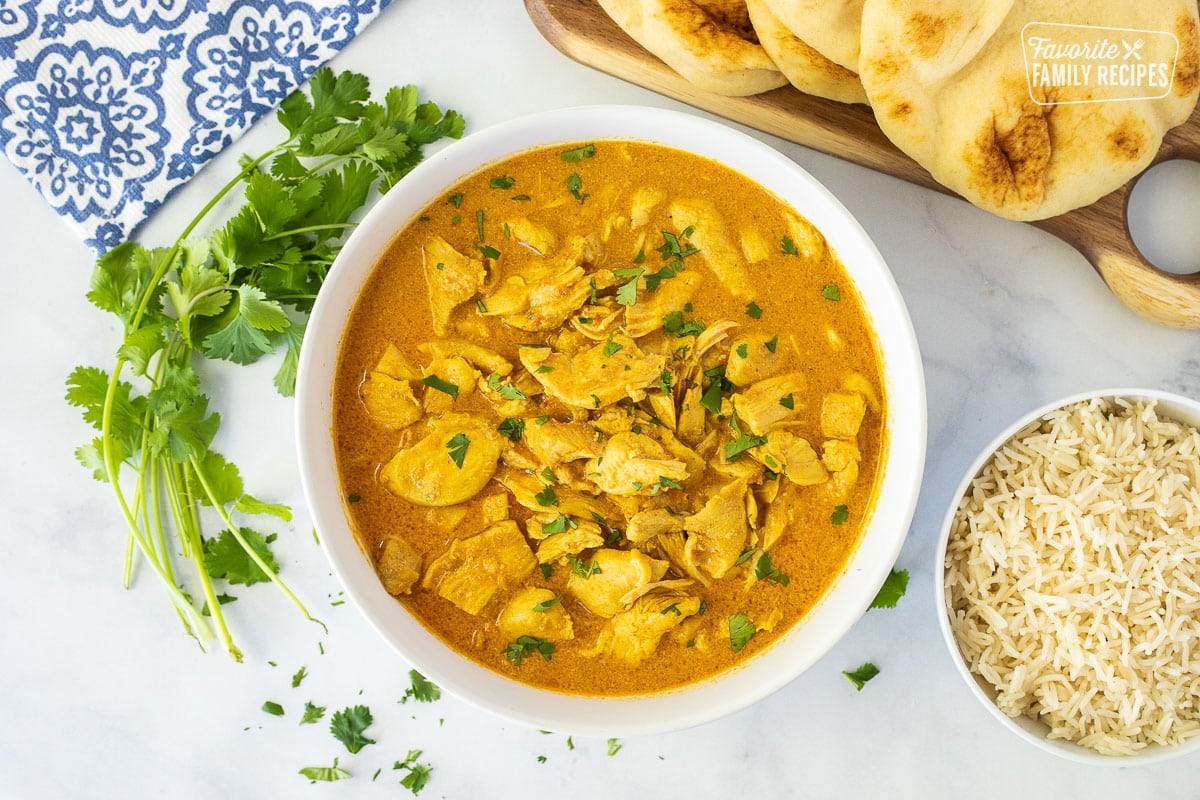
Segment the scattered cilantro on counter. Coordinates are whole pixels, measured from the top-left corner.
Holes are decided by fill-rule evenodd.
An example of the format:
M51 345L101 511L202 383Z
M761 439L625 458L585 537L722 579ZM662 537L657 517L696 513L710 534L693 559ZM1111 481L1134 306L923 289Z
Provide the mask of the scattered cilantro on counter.
M417 796L427 783L433 768L430 764L422 764L417 761L422 755L422 750L409 750L404 760L395 762L393 770L404 770L406 773L399 783L410 791Z
M303 666L292 676L291 683L292 688L298 688L307 675L306 667Z
M360 705L346 708L334 714L331 719L330 730L335 739L342 743L350 753L357 753L366 745L372 744L376 741L365 736L364 732L373 722L372 714L366 706Z
M871 604L868 608L894 608L899 600L906 593L909 577L908 570L897 570L893 568Z
M278 703L274 701L266 701L262 706L261 710L269 714L276 716L283 716L285 712L282 706Z
M305 703L305 708L299 724L311 724L320 720L325 714L326 708L322 706L317 706L310 701Z
M299 770L299 773L314 783L318 781L330 782L350 778L351 774L338 766L338 759L335 758L331 767L306 767Z
M438 686L424 677L421 673L414 669L409 671L411 686L405 692L400 702L405 704L410 699L423 703L428 703L440 699L441 694Z
M857 691L861 691L865 683L869 681L879 674L878 668L870 662L866 662L853 671L843 671L843 675L855 686Z

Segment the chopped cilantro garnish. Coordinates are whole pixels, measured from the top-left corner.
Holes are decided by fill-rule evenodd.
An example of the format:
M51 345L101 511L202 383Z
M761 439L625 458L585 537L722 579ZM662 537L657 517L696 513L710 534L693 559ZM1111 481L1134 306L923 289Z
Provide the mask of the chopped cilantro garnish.
M546 563L539 564L539 568L542 574L545 579L549 579L553 575L554 569L552 564Z
M735 351L738 356L744 359L748 357L748 345L745 343L741 343L743 344L738 345Z
M447 202L456 208L461 208L464 197L463 193L456 193L451 195L447 198Z
M779 400L779 404L783 407L793 411L795 406L793 393L790 393L784 396Z
M611 333L610 333L602 349L602 354L606 357L610 357L622 350L624 346L615 342Z
M502 420L497 427L498 431L504 436L514 442L519 441L522 437L526 422L522 419L514 417Z
M533 611L537 613L544 613L561 602L561 595L555 595L554 597L548 600L536 603L533 607Z
M564 533L567 529L569 524L573 529L576 525L569 518L561 514L550 522L542 524L541 529L543 534L550 535Z
M893 568L868 608L894 608L899 600L906 593L909 577L908 570L897 570Z
M720 380L715 380L703 394L700 401L700 405L707 410L714 414L719 414L721 410L721 384Z
M765 342L764 345L769 351L773 353L776 352L778 341L778 335L775 335L773 338Z
M751 301L746 307L745 312L746 315L754 319L759 319L762 317L763 311L755 302Z
M549 466L543 468L539 474L542 479L548 484L553 484L559 482L557 477Z
M616 299L618 304L626 306L636 305L638 281L645 272L644 268L619 268L613 271L614 275L622 279L627 279L626 283L617 288Z
M841 525L846 523L849 517L848 506L844 505L837 505L830 517L830 522L835 525Z
M822 287L822 296L826 299L832 301L840 301L840 290L837 285L829 284Z
M510 382L503 382L498 373L491 373L487 380L487 386L492 390L497 392L504 400L521 400L526 399L526 395Z
M671 311L663 317L663 329L665 334L681 338L689 336L697 336L706 328L705 324L699 320L684 320L682 311Z
M787 586L790 582L790 577L772 565L770 554L764 551L755 564L755 575L758 580L767 580L768 582Z
M584 146L560 152L560 156L563 161L570 163L578 162L585 158L591 158L595 156L595 145L590 143Z
M621 750L623 746L617 738L609 738L607 741L607 755L611 757L616 755Z
M539 505L546 507L556 507L558 504L558 498L552 486L546 485L544 489L535 495L535 499Z
M566 181L566 186L569 193L582 204L590 194L582 192L582 179L577 173L573 173Z
M490 259L496 260L500 258L502 254L499 250L489 245L481 245L479 248L481 254Z
M738 457L747 450L763 445L767 442L767 437L752 436L739 432L736 438L726 444L724 452L726 461L732 461Z
M482 299L476 298L476 305L477 309L480 314L486 314L488 310L486 305Z
M466 454L470 444L469 438L464 434L460 432L451 437L446 443L449 456L459 469L462 469Z
M450 396L456 400L459 392L459 388L456 384L446 381L435 375L430 375L419 381L426 386L441 392Z
M492 178L489 182L489 188L505 190L512 188L515 183L515 179L507 175L503 175L501 176Z
M679 608L677 602L669 605L660 611L660 615L665 615L668 613L673 613L677 616L682 616L682 612Z
M856 690L860 691L866 683L879 674L878 668L870 662L866 662L853 671L843 671L843 675L855 686Z
M792 239L787 236L783 236L781 240L781 253L789 255L800 255Z
M739 652L756 633L755 626L745 614L735 614L728 617L728 630L730 638L730 644L732 652Z
M522 635L504 649L504 655L516 666L520 666L525 657L535 652L539 653L545 661L550 661L555 648L553 644L540 638L526 635Z
M570 563L573 574L585 579L589 579L593 575L602 573L602 571L599 565L594 562L586 563L581 559L575 556L567 555L565 559Z
M660 373L658 385L663 394L670 394L671 390L671 385L672 373L668 370L664 370Z

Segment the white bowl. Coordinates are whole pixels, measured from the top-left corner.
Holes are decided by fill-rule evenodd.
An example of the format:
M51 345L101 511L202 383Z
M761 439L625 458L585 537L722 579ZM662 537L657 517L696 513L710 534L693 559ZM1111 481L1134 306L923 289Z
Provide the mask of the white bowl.
M1200 736L1183 744L1173 746L1149 745L1134 755L1110 756L1071 742L1048 738L1049 726L1024 716L1010 717L996 705L994 688L971 672L950 627L944 588L944 559L959 503L972 481L997 450L1025 427L1049 412L1082 401L1100 398L1125 398L1157 401L1156 409L1162 415L1200 428L1200 402L1177 394L1141 388L1113 388L1077 393L1046 404L1023 415L994 438L980 453L966 472L953 496L944 520L935 554L934 574L935 604L939 626L955 667L972 693L1005 728L1044 751L1081 763L1129 766L1167 759L1200 749Z
M769 146L721 124L683 113L639 107L593 106L537 114L490 127L449 146L422 163L372 209L343 247L313 308L300 360L297 387L297 442L304 492L325 553L349 596L376 629L414 667L454 695L503 716L542 729L586 735L635 735L689 727L736 711L779 689L817 661L863 614L892 567L904 541L917 498L923 468L927 425L922 365L910 319L891 274L868 236L840 203L808 173ZM456 182L488 164L536 146L604 139L651 141L686 150L720 161L768 188L812 222L838 254L864 300L883 355L889 439L881 492L857 551L831 590L792 631L739 667L714 678L678 690L623 698L593 698L556 693L521 684L477 665L448 648L384 590L348 526L339 490L331 435L333 375L344 325L365 279L397 231Z

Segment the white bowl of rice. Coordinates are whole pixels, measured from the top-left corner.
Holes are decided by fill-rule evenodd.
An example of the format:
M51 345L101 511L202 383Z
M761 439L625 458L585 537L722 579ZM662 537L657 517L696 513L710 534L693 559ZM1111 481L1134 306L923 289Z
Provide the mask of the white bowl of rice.
M1200 431L1200 402L1171 393L1138 389L1115 389L1070 396L1027 413L986 447L967 472L946 515L938 547L937 600L939 624L954 661L969 688L1006 727L1042 749L1077 761L1126 765L1164 759L1200 749Z

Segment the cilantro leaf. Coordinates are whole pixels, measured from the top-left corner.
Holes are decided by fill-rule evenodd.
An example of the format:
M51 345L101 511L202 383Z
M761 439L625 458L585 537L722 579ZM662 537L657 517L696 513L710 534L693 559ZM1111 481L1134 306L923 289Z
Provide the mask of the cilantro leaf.
M514 665L519 667L522 663L524 658L535 652L541 655L545 661L550 661L555 649L554 644L537 637L522 635L504 649L504 654Z
M868 608L894 608L899 600L906 593L909 577L908 570L897 570L893 568Z
M853 671L843 671L843 675L854 685L857 691L861 691L866 682L867 682L879 674L878 668L870 662L866 662Z
M424 677L421 673L414 669L409 671L411 686L405 692L400 702L405 703L411 698L417 702L426 703L433 702L440 699L441 693L438 686Z
M213 578L224 578L231 584L249 585L269 581L269 577L250 556L247 551L229 529L224 529L218 537L207 539L203 546L203 564ZM277 572L279 568L270 549L270 542L274 537L268 537L243 526L240 532L244 540L273 572Z
M464 434L460 432L451 437L446 443L446 447L450 458L460 470L462 469L470 442L469 438Z
M312 724L320 720L325 714L326 708L321 706L317 706L310 701L305 703L305 708L299 724Z
M526 424L525 420L513 417L502 420L498 425L498 431L504 436L514 442L518 441L522 438Z
M274 701L265 701L262 707L262 711L275 716L283 716L285 712L280 704Z
M293 675L291 681L292 688L298 688L307 675L306 667L302 666Z
M756 633L755 626L745 614L735 614L728 617L728 628L731 650L735 653L740 651Z
M329 782L350 778L352 774L347 771L338 767L338 759L335 758L332 766L328 767L306 767L299 770L300 774L314 782L318 781Z
M402 770L406 772L400 781L400 785L410 790L416 796L426 785L433 768L428 764L422 764L417 761L421 756L422 750L409 750L404 760L395 762L393 768L395 770Z
M334 713L331 719L330 731L333 736L346 747L350 753L357 753L366 745L372 744L376 741L367 737L363 734L373 721L373 717L368 707L361 705L356 705Z

